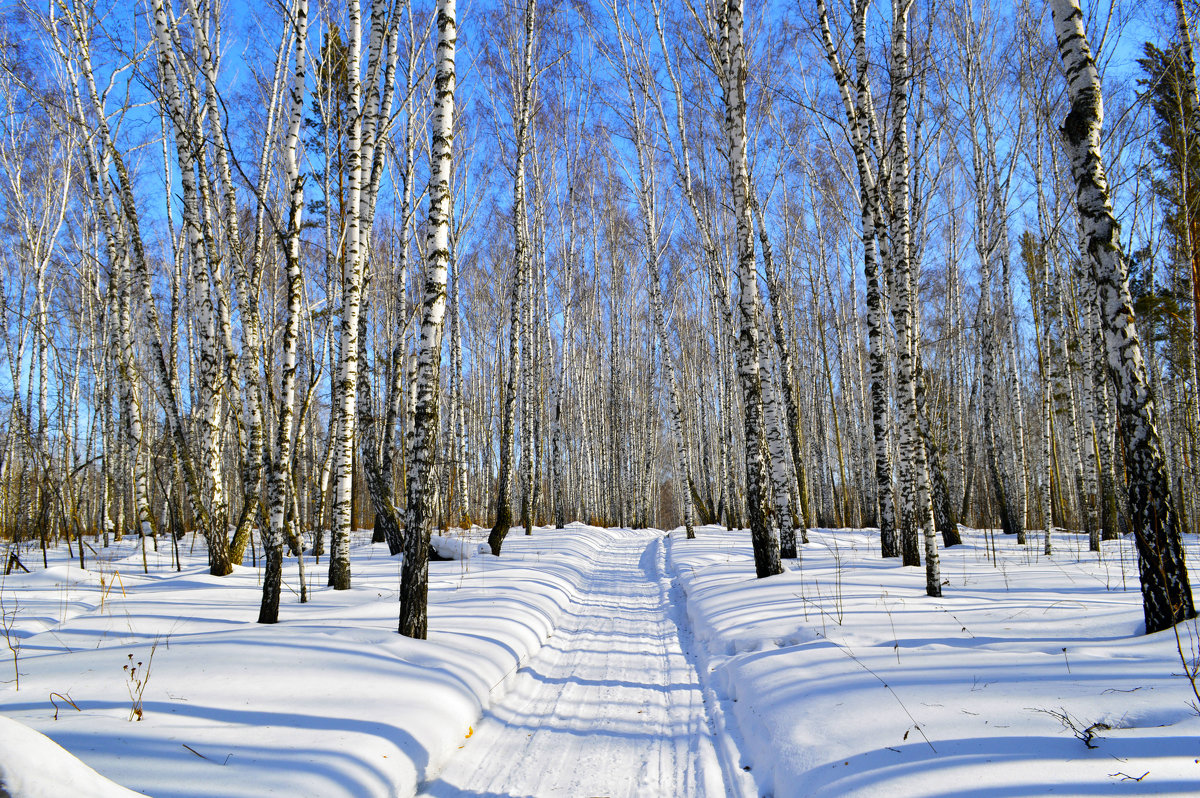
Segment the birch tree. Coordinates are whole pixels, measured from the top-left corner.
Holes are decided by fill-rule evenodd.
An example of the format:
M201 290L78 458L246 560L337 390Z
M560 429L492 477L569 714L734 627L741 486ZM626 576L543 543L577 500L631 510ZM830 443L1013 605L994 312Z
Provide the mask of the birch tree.
M1114 215L1100 147L1103 103L1099 74L1091 52L1078 0L1050 0L1056 39L1066 74L1069 111L1060 130L1076 187L1075 202L1081 223L1090 277L1098 290L1107 362L1115 387L1127 470L1129 510L1136 540L1147 634L1161 631L1196 615L1186 568L1178 520L1175 514L1155 416L1155 402L1149 390L1145 365L1132 307L1125 256L1119 236L1120 227Z
M724 106L724 132L727 149L733 213L736 225L739 329L737 340L738 377L742 392L746 449L746 503L757 577L761 578L781 573L778 529L772 524L769 507L770 493L759 344L761 309L754 244L746 134L746 76L747 66L744 39L743 5L741 0L726 0L717 12L718 39L714 47Z
M408 476L404 558L401 581L399 633L409 637L425 639L427 632L428 552L432 511L433 458L437 449L439 390L450 239L451 180L455 115L455 64L457 29L455 0L439 0L436 11L438 35L436 47L429 198L423 308L416 379L417 402L411 437L412 464Z
M511 493L513 474L513 446L518 377L524 373L527 388L531 372L521 372L519 362L530 357L528 321L525 316L527 287L531 279L532 259L530 248L527 200L526 161L530 146L535 86L537 74L534 62L536 36L537 0L526 0L523 11L519 50L509 76L512 103L513 157L513 195L512 225L514 248L513 257L514 273L511 291L508 370L503 393L503 408L501 412L500 458L495 507L495 523L489 535L489 546L497 557L512 524ZM525 451L523 457L531 457L533 453Z
M347 200L344 234L345 257L342 266L342 299L338 344L337 402L335 408L336 447L333 466L334 496L329 567L329 585L339 590L351 588L349 549L351 531L360 347L359 333L364 281L377 200L384 164L384 140L388 132L395 87L395 66L398 55L399 14L390 13L387 0L371 0L366 55L363 59L363 22L359 0L349 2L348 58L350 123L347 144Z
M882 260L886 261L880 237L884 222L881 216L878 182L884 177L876 172L886 164L880 158L866 48L866 15L870 4L855 0L852 10L854 77L847 70L835 41L824 0L817 0L822 45L842 100L859 179L859 197L861 209L861 230L866 288L868 345L868 359L871 378L871 402L874 439L874 467L876 481L881 550L884 557L900 556L893 492L892 469L888 437L889 411L889 375L884 337L884 282L879 272Z
M683 520L687 539L694 539L693 508L689 491L693 482L690 460L690 447L672 349L667 331L668 314L661 290L661 259L664 248L660 238L661 210L655 158L655 131L650 127L652 120L647 102L642 93L651 85L649 58L634 20L625 24L615 1L609 8L620 52L609 57L620 70L627 100L627 122L636 157L636 179L635 190L641 222L649 289L650 306L669 402L670 421L674 438L676 489L683 505Z
M905 499L912 502L911 513L906 512L906 522L916 526L923 538L926 567L926 591L929 596L941 596L941 583L925 440L920 433L919 393L924 391L918 379L919 328L917 296L917 264L914 259L911 237L910 158L907 119L911 75L908 52L908 16L914 0L892 0L891 64L892 70L891 110L892 116L890 231L893 261L892 270L894 291L893 308L898 350L897 380L900 414L900 459L911 464L915 493Z
M308 24L308 0L296 0L290 10L290 36L294 46L292 79L289 93L288 124L283 144L284 174L289 201L286 225L277 230L283 243L287 277L287 307L283 339L276 430L268 494L269 516L263 543L266 567L263 579L263 596L259 618L259 623L275 623L278 619L280 588L282 577L282 552L285 535L285 515L291 486L294 435L293 426L296 392L297 350L300 330L303 283L300 241L304 207L304 181L300 169L300 145L305 96Z

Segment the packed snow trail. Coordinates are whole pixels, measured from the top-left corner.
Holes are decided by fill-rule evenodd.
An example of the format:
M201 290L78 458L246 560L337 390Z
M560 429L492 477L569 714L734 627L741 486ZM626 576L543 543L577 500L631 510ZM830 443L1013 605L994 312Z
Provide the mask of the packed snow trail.
M548 796L720 796L728 792L714 744L703 693L694 667L684 652L676 619L684 610L672 607L659 530L636 530L617 538L602 556L576 604L566 609L553 635L517 675L510 691L486 713L478 728L437 779L424 786L424 795L440 797L517 795Z

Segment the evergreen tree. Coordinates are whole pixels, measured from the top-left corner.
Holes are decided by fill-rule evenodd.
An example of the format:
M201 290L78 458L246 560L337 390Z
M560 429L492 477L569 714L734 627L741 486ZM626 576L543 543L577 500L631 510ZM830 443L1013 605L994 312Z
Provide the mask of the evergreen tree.
M324 36L318 61L314 71L315 84L309 106L309 114L305 120L305 147L313 164L313 178L323 189L321 195L310 200L308 212L317 218L324 217L328 201L333 201L333 218L339 219L344 216L346 197L345 175L347 138L351 112L349 107L350 93L348 66L348 48L339 27L335 23Z
M1182 45L1176 43L1163 50L1148 42L1144 46L1144 56L1138 62L1145 76L1139 81L1149 102L1155 128L1155 137L1151 145L1156 161L1152 184L1164 210L1165 231L1169 241L1169 257L1162 277L1148 272L1142 275L1140 303L1158 323L1152 334L1163 342L1166 361L1173 374L1187 377L1191 366L1193 322L1197 308L1194 298L1200 282L1200 247L1196 246L1200 231L1200 139L1191 87L1193 80L1188 71ZM1152 268L1153 262L1141 264Z

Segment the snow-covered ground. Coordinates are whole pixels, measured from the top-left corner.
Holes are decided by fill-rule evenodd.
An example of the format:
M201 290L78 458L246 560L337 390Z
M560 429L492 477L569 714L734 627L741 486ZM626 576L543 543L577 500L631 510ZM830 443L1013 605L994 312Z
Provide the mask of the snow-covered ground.
M601 529L574 527L562 532L540 530L535 537L509 536L504 556L431 563L430 641L414 641L397 635L399 560L361 536L353 550L353 589L339 592L324 588L325 566L307 565L313 586L310 603L298 605L295 560L288 560L282 622L270 627L255 623L260 592L260 569L243 566L224 579L207 575L200 542L175 573L166 546L144 576L140 552L128 544L92 571L69 566L63 553L43 572L38 552L23 557L33 574L11 574L3 580L4 608L15 617L12 639L19 642L20 691L10 682L0 689L0 712L43 733L108 778L150 796L378 796L414 794L418 783L439 770L464 741L493 694L503 693L518 668L548 638L564 608L572 604L614 535ZM7 648L0 639L0 679L13 679ZM9 771L24 767L18 754L0 749L0 760ZM129 720L139 689L142 721Z
M695 541L670 538L670 561L688 597L688 614L706 655L710 681L732 711L746 761L762 793L778 796L873 796L1200 795L1200 715L1172 631L1145 637L1134 552L1129 541L1104 543L1101 557L1086 552L1086 539L1063 537L1052 557L1041 556L1040 538L1025 547L996 534L994 565L984 532L964 530L966 545L941 551L944 598L924 596L924 571L879 559L877 534L861 530L816 530L787 574L761 581L746 580L751 553L747 536L704 527ZM1183 652L1194 659L1200 642L1194 621L1180 627ZM1188 537L1190 563L1197 563L1196 538Z
M997 535L994 563L983 532L966 531L967 545L942 552L945 598L925 598L923 571L879 560L877 541L865 530L818 530L786 575L755 581L747 535L706 526L694 542L658 532L572 527L509 535L502 558L476 554L482 530L446 549L467 559L431 563L431 640L411 641L395 634L399 561L361 537L353 549L354 589L337 593L324 587L325 564L309 563L310 603L297 604L295 560L289 560L281 624L257 625L260 570L248 564L224 579L206 575L201 544L182 552L183 569L176 574L165 545L143 575L141 551L127 541L80 569L59 550L43 571L39 551L22 555L33 573L3 577L0 608L18 652L19 692L6 639L0 636L0 715L0 753L0 786L15 796L128 795L109 781L151 796L404 796L421 789L432 795L863 795L1200 794L1200 719L1172 632L1143 637L1135 562L1128 542L1107 543L1100 559L1063 537L1053 558ZM1181 627L1183 654L1196 657L1200 635L1191 623ZM1189 559L1197 562L1196 539L1188 538Z

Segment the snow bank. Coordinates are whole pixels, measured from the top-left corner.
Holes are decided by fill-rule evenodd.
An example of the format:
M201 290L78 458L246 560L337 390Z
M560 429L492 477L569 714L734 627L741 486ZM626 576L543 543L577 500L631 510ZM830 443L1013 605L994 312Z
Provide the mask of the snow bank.
M180 541L183 571L174 572L169 545L148 554L150 574L143 574L137 541L121 543L91 573L66 565L64 552L56 569L9 576L0 586L6 599L19 600L13 635L20 640L20 690L0 683L0 711L43 733L109 779L158 798L254 798L271 793L301 796L409 796L465 743L484 708L507 688L519 666L539 649L583 584L612 533L577 525L566 530L538 529L532 537L510 535L503 555L430 563L430 640L416 641L397 635L399 561L363 532L353 544L353 589L339 592L325 587L327 563L305 559L310 602L300 605L295 560L287 561L280 624L257 625L261 568L240 566L227 578L207 575L202 542ZM129 720L138 690L143 720ZM0 656L0 679L13 676L10 665ZM63 791L55 795L91 795L86 791ZM460 550L469 553L469 535Z
M0 795L9 798L63 798L67 796L87 796L91 798L133 798L139 794L118 785L100 775L47 737L13 720L0 716Z
M982 533L968 530L965 545L941 552L945 597L924 596L924 571L881 560L873 535L864 530L815 531L788 573L756 581L748 535L706 526L692 542L673 533L668 551L709 679L733 717L745 759L763 795L982 796L1054 793L1188 795L1200 794L1200 723L1172 632L1144 637L1135 556L1129 541L1107 543L1100 559L1081 550L1078 540L1063 538L1054 557L1041 557L1038 544L1019 549L1013 539L997 534L998 563L992 566ZM1181 628L1184 651L1198 653L1200 635L1192 623Z

